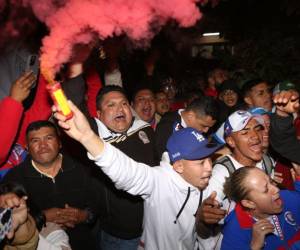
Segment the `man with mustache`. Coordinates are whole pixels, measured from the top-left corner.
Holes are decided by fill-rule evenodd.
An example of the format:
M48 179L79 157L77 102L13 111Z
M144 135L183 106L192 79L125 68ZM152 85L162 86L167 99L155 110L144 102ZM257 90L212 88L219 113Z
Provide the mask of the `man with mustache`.
M11 170L5 177L3 182L15 182L23 185L27 192L30 199L43 213L47 222L53 222L65 228L70 240L71 247L75 250L92 249L96 248L95 240L93 240L92 231L89 225L94 221L97 205L95 195L97 189L95 181L86 170L88 169L66 154L60 152L62 146L57 129L53 123L49 121L36 121L28 125L26 132L26 137L28 156L22 163Z
M151 127L148 123L133 117L129 103L125 93L124 89L118 86L111 85L103 87L98 93L96 102L97 106L97 119L95 119L97 126L96 130L104 141L111 144L136 161L144 163L151 166L155 166L156 162L154 155L154 133ZM101 230L99 234L101 250L120 249L137 249L142 232L143 214L143 200L139 196L131 195L124 191L117 189L112 181L98 168L93 168L97 177L99 177L103 187L98 192L102 199L101 206L100 224Z
M145 213L144 224L144 228L141 247L148 250L167 249L180 249L185 250L196 249L195 218L195 211L202 200L202 190L207 186L211 172L211 164L210 155L217 150L220 146L211 143L197 130L190 128L185 128L173 133L167 143L167 152L164 153L164 159L159 166L152 168L145 164L139 163L130 158L108 143L105 142L92 131L84 116L75 105L70 102L70 107L74 114L73 118L68 120L62 115L56 112L55 116L59 121L59 125L64 128L67 134L82 144L88 152L89 158L94 161L102 170L107 175L111 178L116 186L134 195L141 195L144 200Z
M155 97L153 91L147 87L140 87L134 94L132 100L132 106L134 110L140 119L150 124L153 129L155 129L157 124L156 125L155 114L156 109L155 104Z

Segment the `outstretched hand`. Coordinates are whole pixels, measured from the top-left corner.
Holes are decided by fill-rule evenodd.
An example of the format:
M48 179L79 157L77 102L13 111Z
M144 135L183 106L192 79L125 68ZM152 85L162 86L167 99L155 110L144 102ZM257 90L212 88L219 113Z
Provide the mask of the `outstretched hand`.
M198 208L197 215L200 221L201 221L207 224L215 224L219 222L220 220L224 218L226 214L226 210L222 209L219 203L216 199L217 192L213 191L210 196L202 202L201 206Z

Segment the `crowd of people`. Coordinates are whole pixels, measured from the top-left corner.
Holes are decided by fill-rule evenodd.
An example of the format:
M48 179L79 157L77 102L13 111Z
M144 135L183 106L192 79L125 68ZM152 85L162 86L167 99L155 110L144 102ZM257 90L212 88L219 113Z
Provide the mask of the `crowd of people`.
M113 43L106 47L106 57L101 69L93 57L88 58L91 49L74 52L81 56L74 56L59 77L73 114L72 118L65 118L58 107L52 106L43 76L36 72L28 71L16 75L15 65L11 65L12 76L8 73L0 82L0 87L10 81L10 91L1 91L0 110L0 175L0 208L11 210L11 224L5 238L1 243L4 249L44 249L152 250L251 249L300 249L300 156L299 94L296 85L288 81L283 81L273 84L264 79L252 78L240 83L231 77L230 71L220 67L210 70L203 78L187 77L183 80L167 74L158 74L160 53L153 48L132 72L125 72L131 68L119 60L119 46ZM17 62L28 55L17 51L14 55Z

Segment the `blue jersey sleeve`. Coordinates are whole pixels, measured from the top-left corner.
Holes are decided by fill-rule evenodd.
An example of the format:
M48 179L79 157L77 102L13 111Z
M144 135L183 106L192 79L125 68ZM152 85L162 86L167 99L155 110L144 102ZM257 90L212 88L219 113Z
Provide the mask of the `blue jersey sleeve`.
M243 229L240 226L235 215L234 211L227 217L223 230L223 238L221 246L221 250L250 250L250 245L252 237L252 228Z

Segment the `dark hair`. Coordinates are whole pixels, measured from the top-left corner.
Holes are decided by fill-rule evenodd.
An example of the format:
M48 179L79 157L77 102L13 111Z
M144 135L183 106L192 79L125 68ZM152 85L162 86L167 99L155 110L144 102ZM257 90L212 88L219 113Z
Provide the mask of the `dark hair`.
M121 87L117 85L107 85L109 86L105 86L100 89L96 97L96 105L97 109L100 109L103 99L105 95L111 92L119 92L125 96L127 99L127 96L125 90Z
M195 112L198 116L210 116L215 120L217 119L218 115L218 109L216 101L211 97L209 96L203 96L203 97L195 99L187 106L185 110L187 111L191 111Z
M241 90L242 97L244 97L251 91L253 87L259 84L264 82L268 84L267 81L264 80L260 78L255 78L257 79L252 79L245 82L242 87Z
M247 197L249 190L246 189L244 184L245 180L245 179L249 174L255 167L242 167L233 172L230 177L226 178L226 180L224 184L224 194L231 200L236 201L234 202L239 202Z
M37 120L39 121L35 121L29 124L26 130L26 137L28 140L28 136L31 131L35 131L40 129L44 127L48 127L53 128L57 136L59 135L59 131L57 127L54 123L47 120Z
M131 100L133 103L138 93L143 90L148 90L152 92L154 96L154 92L152 88L147 86L148 85L142 85L138 87L134 90L134 91L131 97ZM162 90L161 92L163 92Z
M223 83L218 86L217 85L217 89L220 95L223 91L228 90L233 90L236 94L240 95L240 91L239 87L238 87L236 82L230 79L229 80L225 80Z
M38 231L40 231L43 227L45 225L46 221L45 215L43 213L30 198L29 196L26 202L29 209L29 213L33 218L36 224ZM28 195L23 185L13 182L8 182L6 183L1 183L0 186L0 195L3 195L8 193L12 193L16 194L19 198L21 198Z

